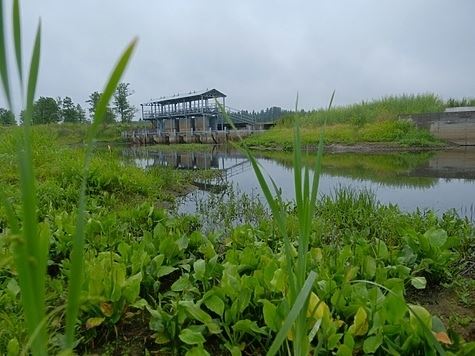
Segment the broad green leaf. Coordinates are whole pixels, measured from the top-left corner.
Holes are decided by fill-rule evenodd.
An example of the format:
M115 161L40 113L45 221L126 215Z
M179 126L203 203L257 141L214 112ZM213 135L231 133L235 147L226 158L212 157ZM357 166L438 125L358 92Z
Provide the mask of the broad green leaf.
M263 305L263 312L264 320L267 326L272 330L276 332L277 332L280 326L279 319L279 317L277 313L277 307L269 301L267 300L261 300L261 301Z
M181 291L192 288L192 284L190 280L188 275L183 275L176 281L172 284L171 289L173 291L177 291L175 292Z
M7 347L7 356L16 356L20 354L20 346L17 338L13 338L9 340Z
M349 327L349 332L356 336L362 336L366 334L368 330L368 319L366 311L363 307L359 307L355 315L353 324Z
M157 277L159 278L167 275L177 270L177 268L176 267L168 266L160 266L157 271Z
M284 292L287 286L287 282L286 273L281 267L274 272L274 275L270 283L273 287L275 291Z
M124 283L122 293L128 303L132 303L136 300L139 295L140 291L140 286L142 279L142 273L140 272L128 278Z
M148 302L144 299L142 298L137 300L129 306L143 310L144 308L148 306Z
M189 239L187 236L183 235L183 236L179 238L176 240L176 244L178 247L180 251L182 251L186 249L188 247Z
M384 302L386 306L387 316L388 321L394 324L400 323L401 319L404 318L408 310L407 306L402 297L391 294L386 297Z
M20 292L20 288L17 282L14 278L11 278L8 283L7 286L7 290L11 297L15 298L18 294Z
M216 295L211 295L211 296L205 299L204 302L205 306L209 309L217 314L222 317L224 311L225 305L222 299Z
M439 229L429 229L424 235L429 241L431 245L439 248L443 246L447 240L447 233L445 230Z
M341 333L334 333L328 337L327 344L328 349L331 349L336 348L339 343L340 340L342 335Z
M205 279L206 263L203 259L198 259L200 260L195 261L193 265L193 266L195 273L195 278L202 281Z
M434 315L432 317L432 330L435 332L445 332L447 331L441 319L438 317Z
M430 313L424 307L417 305L410 305L410 311L411 309L410 318L410 323L414 330L421 330L421 327L420 323L421 323L430 330L432 330L432 317Z
M210 354L205 350L203 346L195 346L186 352L185 356L210 356Z
M376 335L368 337L364 342L363 345L363 349L366 354L371 353L375 353L377 349L381 346L383 339L383 335L380 333Z
M178 304L185 308L186 312L194 319L204 324L208 329L211 333L216 334L220 333L221 331L219 327L216 322L212 319L210 315L204 311L198 306L191 301L179 301Z
M370 256L365 256L364 270L366 278L371 279L375 276L376 272L376 262L374 258Z
M182 329L179 335L180 340L187 344L192 345L200 345L204 343L205 342L205 338L203 336L201 332L189 329L190 328L184 328L186 329Z
M338 349L337 353L335 354L338 356L352 356L353 354L352 349L350 348L345 344L341 344Z
M231 356L241 356L242 354L240 347L236 345L232 345L228 343L225 344L226 349L230 352Z
M258 333L262 334L266 334L265 328L260 328L255 321L252 321L248 319L243 319L245 320L240 320L233 325L233 330L236 332L243 332L252 335Z
M348 346L351 350L354 348L355 344L354 338L352 337L351 333L345 333L344 338L344 344Z
M385 242L379 239L375 239L375 246L376 254L378 258L384 259L388 258L389 254L387 246Z
M411 284L417 289L425 289L427 282L425 277L412 277L411 280Z

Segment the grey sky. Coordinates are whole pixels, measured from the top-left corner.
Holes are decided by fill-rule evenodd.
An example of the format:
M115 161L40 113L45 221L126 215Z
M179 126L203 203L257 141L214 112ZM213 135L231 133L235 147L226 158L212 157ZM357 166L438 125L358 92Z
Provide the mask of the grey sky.
M392 94L433 92L444 97L475 96L475 28L474 24L475 0L448 1L436 0L323 0L319 1L245 0L226 1L170 0L166 1L124 0L22 0L24 51L29 53L38 17L43 19L43 46L38 96L70 96L82 105L92 91L101 90L115 61L126 44L136 35L139 39L138 48L124 78L136 93L130 99L136 104L164 95L215 87L228 95L227 103L235 108L259 109L274 105L289 108L293 106L296 91L300 91L300 107L307 109L324 106L334 88L337 92L335 104L346 104ZM6 11L10 11L10 1L5 1Z

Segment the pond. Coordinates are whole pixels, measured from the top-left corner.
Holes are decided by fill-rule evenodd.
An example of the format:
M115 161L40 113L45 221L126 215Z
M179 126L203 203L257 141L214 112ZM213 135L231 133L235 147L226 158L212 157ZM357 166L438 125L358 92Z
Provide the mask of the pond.
M451 209L473 221L475 217L475 146L462 149L436 152L372 154L364 153L326 153L323 160L319 194L332 195L338 188L350 188L357 191L368 190L372 192L378 201L384 204L396 204L404 211L433 209L439 215ZM179 151L171 151L170 148L162 149L158 145L145 149L129 149L125 153L137 165L144 168L155 165L159 165L182 169L216 169L222 171L222 178L206 182L195 182L199 188L181 199L178 208L179 212L196 212L198 202L208 199L211 195L224 190L224 185L232 186L235 194L244 194L261 199L262 195L250 163L241 152L228 146L216 146L207 150L195 152ZM293 170L292 166L293 154L284 152L255 153L266 174L271 177L282 190L283 199L290 200L294 199ZM310 168L314 166L315 153L304 153L302 162Z

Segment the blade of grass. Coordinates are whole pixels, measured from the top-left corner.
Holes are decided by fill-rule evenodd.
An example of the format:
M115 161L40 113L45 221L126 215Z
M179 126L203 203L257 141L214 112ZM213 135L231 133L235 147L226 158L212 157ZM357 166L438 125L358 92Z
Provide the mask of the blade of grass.
M23 90L23 82L22 59L21 33L20 9L19 0L14 0L13 7L12 15L13 23L13 31L15 51L17 66L21 87Z
M320 176L317 172L321 172L321 164L323 155L324 145L324 135L326 124L326 120L325 120L320 136L318 148L316 161L314 170L314 174L312 188L309 214L312 219L314 214L315 208L316 200L318 192ZM332 106L335 94L335 89L331 96L327 111L330 110Z
M294 175L295 196L296 202L298 215L300 220L301 214L300 210L302 209L302 201L303 197L302 186L301 165L302 167L301 158L300 146L301 147L300 129L297 121L295 121L294 130L294 163L293 161ZM298 92L297 94L295 108L295 112L297 115L298 105Z
M289 331L306 303L305 303L312 289L315 280L317 275L314 271L311 271L308 276L302 288L297 296L293 305L286 317L283 324L275 338L268 352L267 351L267 356L271 356L276 354L280 348L287 336Z
M97 134L98 130L104 119L108 104L126 68L138 40L134 39L124 51L114 69L107 83L104 91L98 103L93 122L87 137L87 144L86 155L83 170L83 175L81 185L77 216L77 222L76 231L74 235L72 252L71 253L71 267L69 283L69 288L66 312L66 333L65 344L68 349L72 349L74 345L75 327L76 321L79 311L83 272L84 268L84 251L85 229L86 199L87 173L92 155L93 141Z
M37 30L31 61L27 90L28 91L24 121L23 146L19 148L20 187L21 187L23 223L23 239L16 245L16 260L22 294L22 300L30 336L36 335L32 342L32 352L36 355L47 355L47 336L46 327L42 326L39 331L35 331L45 316L45 304L44 306L46 264L45 251L47 244L43 243L38 235L37 206L33 164L30 128L32 109L38 75L41 46L41 22Z
M27 90L26 107L24 119L24 126L27 127L32 123L32 111L37 82L38 77L40 56L41 48L41 20L38 25L34 47L31 61L30 68L29 76L27 86Z
M4 24L3 1L0 1L0 73L3 89L10 111L12 108L11 94L9 82L7 61L6 54L6 49Z

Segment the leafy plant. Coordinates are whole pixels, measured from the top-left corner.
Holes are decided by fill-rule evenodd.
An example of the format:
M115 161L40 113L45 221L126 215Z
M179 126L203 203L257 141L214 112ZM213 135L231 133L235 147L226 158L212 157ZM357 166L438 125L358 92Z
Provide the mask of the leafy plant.
M21 228L11 205L6 199L2 199L7 211L9 223L13 233L18 236L15 246L15 260L20 282L22 301L27 323L33 355L46 355L48 345L46 308L45 303L45 285L49 238L50 233L47 228L38 224L37 213L37 199L32 157L31 130L33 107L37 81L41 48L41 24L39 24L33 49L28 80L26 84L26 104L23 121L24 131L21 144L18 148L18 155L20 170L20 180L22 195L22 223ZM84 178L81 188L78 212L78 223L73 244L71 259L70 291L66 311L66 331L65 348L72 349L74 345L74 329L79 306L80 289L83 271L84 222L86 195L86 179ZM103 119L107 104L111 98L135 46L134 40L125 51L114 70L106 86L105 92L98 104L95 114L95 118L87 139L88 147L83 171L87 172L91 160L93 140ZM12 97L8 75L4 29L3 1L0 5L0 70L3 87L10 109L12 108ZM13 4L13 39L20 85L23 89L23 74L22 65L20 8L19 1L15 0Z

